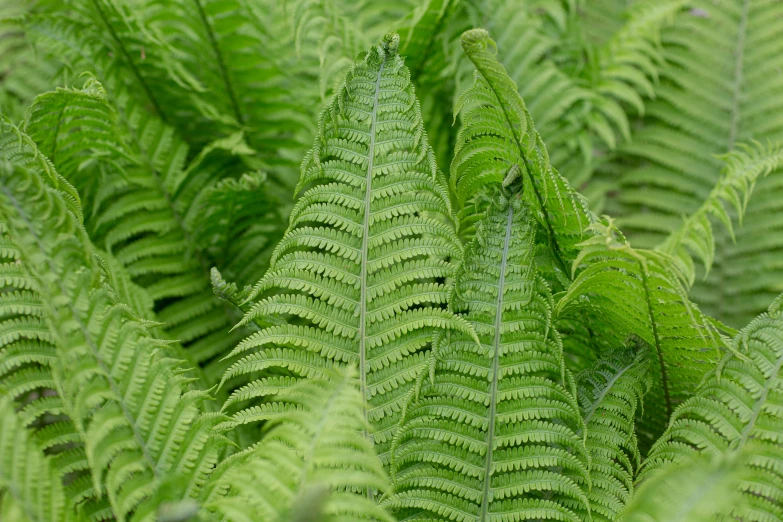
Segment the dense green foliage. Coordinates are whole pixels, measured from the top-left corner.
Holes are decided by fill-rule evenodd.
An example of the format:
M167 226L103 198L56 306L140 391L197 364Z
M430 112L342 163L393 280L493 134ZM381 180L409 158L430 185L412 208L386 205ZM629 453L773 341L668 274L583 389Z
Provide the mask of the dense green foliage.
M782 3L775 0L439 0L388 2L365 0L0 0L0 519L16 522L128 521L335 522L345 521L570 522L704 521L773 522L783 520L783 101Z

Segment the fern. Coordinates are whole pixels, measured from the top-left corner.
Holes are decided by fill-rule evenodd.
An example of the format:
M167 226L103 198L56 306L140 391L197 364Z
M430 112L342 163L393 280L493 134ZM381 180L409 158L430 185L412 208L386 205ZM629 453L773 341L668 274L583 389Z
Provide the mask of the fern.
M641 480L671 463L690 462L702 454L714 458L730 453L748 452L748 459L740 476L739 490L743 493L744 501L731 515L737 519L749 521L771 520L783 517L783 475L777 463L783 456L783 448L780 443L780 434L783 423L780 391L783 372L783 295L771 305L768 312L760 316L737 334L733 341L735 352L727 354L715 372L711 372L699 388L698 394L681 405L674 413L667 431L653 447L643 467Z
M194 496L216 460L219 446L209 433L216 418L199 414L197 403L205 398L202 392L186 390L188 381L174 360L166 357L164 344L150 336L123 304L114 301L114 293L106 285L84 229L59 190L47 186L38 174L19 167L4 165L0 174L0 187L2 216L19 248L27 271L36 283L57 350L57 361L52 371L55 388L85 447L85 451L92 473L92 485L99 496L104 487L114 515L121 520L131 517L141 519L151 516L163 499Z
M311 520L327 521L352 520L392 521L391 517L366 495L371 491L383 492L388 486L388 479L363 432L368 429L364 414L365 404L356 385L356 371L324 372L324 378L303 380L287 391L283 400L294 407L268 425L268 432L257 446L249 450L226 471L215 486L216 492L231 488L226 496L215 495L207 504L207 508L230 520L300 521Z
M695 269L691 254L698 255L703 263L705 270L708 274L715 257L715 238L709 216L718 217L734 239L735 234L732 226L731 209L739 218L741 223L742 217L745 213L756 182L780 166L783 161L783 153L778 145L765 147L759 144L748 146L739 145L738 150L725 156L725 173L696 212L686 218L682 225L672 233L658 248L662 251L675 255L687 266L688 281L692 285L695 279Z
M395 492L384 504L405 520L520 520L551 519L576 521L589 518L589 455L578 433L585 429L578 403L570 390L575 384L564 367L560 337L551 322L553 302L547 285L537 273L534 261L535 223L527 206L518 195L496 198L479 227L454 286L450 306L473 324L481 339L480 348L465 334L446 335L432 357L430 382L423 382L417 400L408 407L394 455Z
M558 303L556 313L557 319L570 316L587 323L596 338L622 340L623 336L636 334L649 345L654 353L652 366L654 378L644 422L641 427L644 446L648 446L663 430L669 416L677 405L689 396L698 384L703 373L716 363L723 345L722 326L705 316L687 297L687 279L683 266L672 257L660 252L633 248L611 225L594 225L595 236L584 242L579 257L574 261L573 270L578 274Z
M3 428L0 432L0 500L2 504L3 520L13 520L11 502L21 516L16 520L34 522L66 522L78 519L74 510L67 506L66 497L60 477L50 458L45 455L30 437L28 432L15 414L12 401L8 400L6 390L0 389L0 418Z
M649 348L640 339L630 339L627 347L610 353L595 363L593 367L577 375L578 397L586 427L587 445L591 458L590 475L592 488L588 494L593 521L615 521L634 493L633 484L634 477L641 460L634 429L634 419L637 407L651 384Z
M622 522L700 522L707 520L720 520L719 516L728 512L732 506L741 501L738 489L740 467L737 459L723 459L712 462L703 461L691 466L674 466L650 480L641 487L638 494L623 515Z
M238 345L229 357L239 357L223 376L223 383L237 376L282 367L297 376L319 376L332 362L358 364L361 393L370 403L368 414L380 455L384 458L402 401L423 364L431 337L437 328L448 326L469 332L468 325L442 308L448 289L437 280L452 276L453 266L444 259L461 257L461 246L452 228L446 222L449 211L447 195L435 176L433 157L419 115L418 106L403 60L396 53L398 37L392 34L354 63L341 90L321 116L316 144L303 162L299 188L305 190L292 212L289 229L275 250L269 271L255 286L250 298L257 299L240 324L258 321L264 328ZM233 393L225 406L261 399L268 394L266 380L257 380ZM233 415L233 423L246 423L266 419L276 407L250 403ZM288 324L274 324L278 319L288 319Z
M537 132L515 85L490 49L495 45L484 30L477 29L463 33L462 46L477 70L473 87L463 92L455 107L455 112L461 112L463 124L458 136L451 168L451 187L462 207L461 214L467 226L480 215L482 204L481 193L487 194L485 187L495 187L520 175L527 185L523 195L530 204L534 215L542 221L542 229L551 253L553 267L559 279L568 277L567 267L576 256L577 244L582 238L583 229L597 220L581 196L575 192L551 165L545 145Z
M205 366L207 384L215 382L223 369L215 357L226 354L241 338L241 331L229 336L226 332L240 318L233 309L222 306L210 290L209 267L214 263L228 270L231 277L242 275L228 264L237 256L226 244L251 250L244 254L245 269L264 270L263 260L250 262L247 256L261 254L268 241L252 241L240 216L248 211L241 202L216 199L215 193L225 189L210 186L220 177L223 168L231 167L233 148L243 154L242 143L235 139L217 142L186 166L188 147L174 135L172 129L145 115L140 108L130 105L119 111L109 104L102 86L89 79L82 90L62 89L39 96L29 112L27 128L43 153L53 160L57 168L86 196L85 205L89 210L87 222L93 241L114 255L136 282L147 290L156 304L157 319L166 323L166 335L182 342L190 359ZM255 216L262 216L266 192L254 192ZM198 214L201 203L213 204L211 212Z
M723 155L744 152L738 144L759 141L779 142L783 137L783 105L778 97L770 94L781 90L781 77L766 72L780 65L781 42L769 42L768 35L777 32L782 14L780 3L743 1L716 3L705 1L691 2L689 8L662 37L663 53L667 66L660 71L661 82L656 91L656 101L648 105L645 118L619 156L607 169L607 175L619 178L620 190L606 210L619 217L617 222L639 246L652 246L680 227L682 215L696 212L721 176ZM706 312L735 327L744 325L764 309L779 292L781 244L775 238L780 236L780 224L769 217L781 211L778 202L783 201L779 178L771 176L760 181L733 245L728 232L716 231L715 262L706 280L696 282L692 292L693 298Z

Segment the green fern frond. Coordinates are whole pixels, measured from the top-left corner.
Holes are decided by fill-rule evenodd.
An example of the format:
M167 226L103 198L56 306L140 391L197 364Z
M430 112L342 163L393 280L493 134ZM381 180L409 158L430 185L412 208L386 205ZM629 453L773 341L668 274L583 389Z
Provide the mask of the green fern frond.
M764 146L758 143L750 145L737 144L737 149L721 158L725 161L724 174L697 211L687 217L682 225L677 229L657 248L662 251L677 256L688 269L687 276L691 286L695 280L695 269L692 256L698 255L703 263L705 271L708 275L715 256L715 238L709 216L714 216L723 223L733 239L736 239L732 224L731 209L738 218L741 224L754 188L757 181L783 165L783 147L779 145Z
M40 95L28 113L27 130L61 173L75 185L85 197L86 225L95 243L112 254L127 271L135 283L146 289L156 304L157 319L166 324L166 336L182 343L190 360L205 367L207 388L217 381L224 368L216 358L226 354L242 338L242 332L227 333L240 316L235 310L220 303L211 292L209 269L214 263L225 269L230 277L249 279L249 275L232 271L232 261L244 262L242 269L262 271L266 266L263 259L247 259L262 252L269 240L254 231L270 229L248 223L250 216L260 217L271 212L265 190L232 190L229 194L242 196L246 200L228 199L222 195L227 186L238 189L240 185L217 181L233 160L231 147L243 149L229 139L214 143L186 165L189 148L170 129L135 105L112 106L101 84L90 78L82 89L61 89ZM206 204L211 206L207 212L199 210Z
M712 462L705 460L685 466L674 466L657 475L641 486L621 518L621 522L701 522L711 520L723 520L720 516L728 513L737 503L743 504L738 487L741 471L740 460L736 459L716 459Z
M634 420L636 412L651 384L649 347L641 340L632 338L626 347L607 354L591 367L576 376L579 402L586 427L587 445L591 458L590 474L592 487L588 494L593 522L616 521L624 507L634 495L633 483L636 470L641 460L634 428Z
M5 389L0 388L0 423L3 427L0 431L0 501L3 506L4 521L13 522L10 509L5 504L12 502L20 515L19 522L69 522L83 519L69 503L58 471L52 462L30 436L28 431L15 413L13 402Z
M273 253L270 270L256 285L250 297L257 300L240 324L256 322L265 327L239 345L229 356L238 357L223 377L223 381L261 371L277 373L284 368L294 375L319 376L335 362L359 365L359 378L362 395L370 404L368 416L382 460L399 417L400 406L424 362L432 335L441 327L470 332L468 324L444 309L448 291L442 281L455 270L448 259L461 259L462 248L449 220L449 198L436 176L432 151L428 144L408 71L397 51L398 36L390 35L355 62L342 88L322 114L314 147L303 161L299 189L303 191L291 214L289 229ZM264 408L247 405L233 417L236 424L267 418ZM225 407L253 399L263 401L264 387L251 385L254 393L235 392Z
M457 138L450 182L461 206L461 216L467 227L481 214L483 193L506 183L508 176L523 178L525 184L524 197L530 203L534 216L541 221L552 256L555 272L566 279L569 274L567 268L577 255L577 245L583 238L583 230L597 219L588 208L585 201L551 165L545 145L537 132L516 86L492 52L495 44L484 29L474 29L462 34L463 49L476 67L475 84L460 96L455 108L455 113L461 113L463 125Z
M619 191L608 201L606 211L617 217L617 223L638 246L651 247L682 226L682 216L697 212L721 177L724 155L744 152L737 144L758 141L777 143L783 140L783 102L773 94L783 88L783 78L768 72L782 66L783 45L778 38L770 43L768 35L779 32L783 9L779 2L746 0L716 3L708 0L698 0L662 34L662 49L666 65L660 72L661 81L656 90L656 100L648 104L644 120L637 125L631 142L620 147L620 154L607 167L607 175L619 180ZM705 312L735 327L743 326L764 309L781 290L783 243L779 240L781 224L769 216L781 213L783 186L780 176L768 176L759 182L734 242L728 232L716 229L714 263L706 280L697 280L691 292L693 300L701 305Z
M675 411L667 430L653 447L643 466L640 481L672 463L691 462L702 456L713 458L731 453L747 452L748 458L741 474L738 489L743 493L744 505L734 508L732 516L745 521L773 520L783 517L783 472L778 464L783 458L783 447L780 442L783 424L783 295L773 303L768 312L761 315L738 333L732 343L737 353L728 353L715 371L706 376L695 397L688 400Z
M578 402L572 394L573 379L564 366L561 341L551 322L553 303L548 286L537 273L534 258L536 224L526 203L517 195L496 198L479 227L452 291L451 308L472 323L482 340L479 347L466 334L445 334L431 358L431 372L407 410L394 450L394 494L383 503L402 520L455 520L466 521L551 519L576 522L589 518L589 453L580 434L585 430Z
M186 390L190 379L184 374L177 361L167 357L165 344L151 336L124 304L114 301L115 292L107 287L103 269L98 262L84 229L60 191L47 185L41 176L22 167L4 164L0 170L0 214L19 249L26 270L36 284L57 354L52 373L54 387L85 448L86 457L92 472L92 486L99 496L105 490L114 516L121 521L130 518L141 520L152 516L162 500L194 497L218 458L219 442L211 434L211 428L219 417L201 415L197 404L207 398L203 392Z
M358 390L356 370L325 373L323 378L302 380L286 391L281 400L291 406L269 425L269 431L256 446L246 451L222 476L219 483L213 487L217 491L230 491L224 496L215 495L205 507L229 520L262 520L272 522L363 520L392 522L392 518L369 496L374 492L383 493L388 487L388 480L370 442L364 435L369 427L366 420L365 403Z
M576 277L557 305L556 318L570 316L576 318L580 312L595 336L602 339L617 339L617 343L630 334L637 335L648 344L653 352L654 383L646 403L645 416L639 428L643 446L648 446L663 430L674 408L694 391L704 372L717 362L723 342L718 326L701 312L687 297L687 281L685 269L675 258L661 252L632 248L611 225L594 225L595 236L582 244L582 250L572 266Z

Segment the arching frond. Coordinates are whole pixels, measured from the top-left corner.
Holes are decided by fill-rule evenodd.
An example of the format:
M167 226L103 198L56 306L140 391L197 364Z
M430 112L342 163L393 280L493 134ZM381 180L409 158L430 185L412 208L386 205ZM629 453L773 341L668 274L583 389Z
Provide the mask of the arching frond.
M267 244L263 238L252 237L252 226L246 222L248 209L256 217L264 217L265 191L233 191L232 195L249 196L254 203L252 208L238 198L227 199L220 196L229 182L213 187L232 160L232 147L242 153L242 141L235 139L216 142L187 165L188 147L166 126L134 105L116 108L110 104L101 84L89 79L83 89L61 89L39 96L29 112L27 130L61 173L75 185L85 197L86 225L94 242L111 253L137 283L147 290L156 304L157 319L166 324L166 336L182 343L190 360L206 366L206 387L213 386L224 369L216 358L226 354L241 338L243 332L227 333L240 316L235 310L220 303L211 292L209 270L212 264L219 264L232 278L242 275L230 269L239 252L243 253L244 270L261 271L267 266L262 260L248 260ZM208 211L201 210L205 204L211 205Z
M388 480L370 442L364 435L369 427L365 419L365 403L358 389L355 370L324 373L322 378L302 380L284 394L281 400L293 406L269 425L269 431L256 446L246 451L221 478L217 491L227 491L226 495L213 497L206 507L231 521L262 520L271 522L363 520L392 522L392 518L369 496L373 492L383 493L388 486Z
M3 164L0 170L0 214L19 250L27 274L35 284L56 351L52 374L54 387L85 448L85 453L92 472L92 486L99 496L105 489L113 516L120 520L131 518L142 520L152 517L160 502L195 496L215 462L219 446L209 431L218 417L200 414L197 404L205 398L204 392L187 391L188 380L176 361L166 356L165 344L155 339L125 305L115 301L116 292L107 286L104 273L77 215L70 211L66 193L48 185L38 173L17 165Z
M674 408L694 391L704 372L718 361L723 341L717 325L702 313L687 297L687 280L682 266L672 257L660 252L633 248L611 225L594 225L597 235L582 244L582 250L573 267L576 278L557 304L556 317L570 316L587 323L596 338L621 340L629 334L637 335L648 344L653 352L653 385L646 404L644 419L639 427L642 445L646 447L662 432Z
M485 30L475 29L462 34L462 42L465 52L476 67L475 84L461 95L454 110L462 114L463 125L458 136L451 168L451 186L463 208L459 211L468 227L480 214L483 194L517 177L524 178L526 185L523 197L529 202L537 219L541 220L553 261L555 271L562 277L569 277L567 268L576 256L578 243L583 239L583 230L596 220L585 201L551 165L546 148L514 84L491 50L495 45Z
M591 458L590 474L591 488L587 495L590 501L592 521L617 521L620 513L634 495L633 484L635 473L641 461L634 428L634 420L637 410L651 384L649 347L639 339L631 338L627 347L612 352L600 359L590 368L578 374L576 378L579 402L586 427L587 445Z
M433 334L442 327L470 331L468 324L444 309L448 290L441 281L451 276L454 268L447 259L459 259L463 251L449 220L449 198L436 176L432 151L428 144L408 72L397 52L398 36L390 35L355 62L340 91L321 116L315 145L303 162L299 186L304 192L292 210L289 228L273 254L270 270L255 286L251 297L256 301L241 323L258 322L264 329L244 340L230 355L235 361L223 376L224 383L237 376L281 373L315 378L334 363L358 365L362 396L370 403L368 417L382 459L399 416L400 406L422 366ZM270 404L253 405L270 393L261 379L233 393L225 408L244 403L232 420L238 424L266 419L275 408Z
M705 270L708 274L715 256L715 239L710 219L711 215L718 218L727 229L732 238L735 238L732 222L731 211L738 217L741 223L757 181L783 165L783 145L766 146L757 143L747 146L737 144L738 149L724 156L726 164L723 175L698 210L686 218L683 224L671 233L667 239L657 248L662 251L677 256L687 268L688 281L692 285L695 279L695 269L692 256L699 256L704 265Z
M732 342L737 353L728 353L715 371L706 376L696 396L683 403L674 413L667 431L655 444L643 466L640 479L644 479L672 463L691 462L702 456L714 458L731 453L747 452L748 458L741 474L738 488L743 494L743 503L733 510L732 516L742 521L761 521L783 518L783 472L778 464L783 458L783 446L780 442L783 423L783 303L782 294L771 306L767 313L761 315L738 333Z
M431 358L430 375L425 375L413 403L409 405L394 449L394 493L384 504L402 520L502 521L547 519L578 522L589 519L589 456L582 437L584 422L573 390L574 382L564 366L560 337L551 322L553 303L547 283L537 274L534 258L536 224L525 201L516 195L496 198L480 225L452 290L451 308L473 324L482 341L479 347L466 334L444 334Z
M607 204L607 211L618 218L617 222L637 246L652 247L681 226L681 216L697 212L721 177L724 155L744 152L737 144L758 141L775 143L783 140L783 101L774 94L783 88L783 77L768 72L783 66L783 41L768 38L781 30L783 7L779 2L742 0L716 3L709 0L699 0L688 4L690 9L676 19L674 25L663 32L662 39L665 67L661 69L655 101L648 104L645 119L636 126L631 141L620 148L621 153L607 168L607 175L620 178L619 191ZM782 212L783 184L781 176L768 176L759 182L734 242L729 233L722 230L715 230L715 256L712 270L704 281L697 280L691 294L707 313L735 327L743 326L764 309L781 290L783 247L780 221L769 218Z
M6 504L12 502L20 516L18 522L69 522L83 519L77 513L75 507L68 502L60 476L50 457L46 456L33 440L14 411L13 402L5 389L0 386L0 423L3 427L0 431L0 502L6 510ZM13 511L5 511L3 520L14 521L10 516Z

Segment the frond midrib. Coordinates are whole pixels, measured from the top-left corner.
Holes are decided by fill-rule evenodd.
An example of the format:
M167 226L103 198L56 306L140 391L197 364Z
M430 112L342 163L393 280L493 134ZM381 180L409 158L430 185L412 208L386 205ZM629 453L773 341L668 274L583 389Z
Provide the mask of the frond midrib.
M366 365L367 366L366 341L368 271L368 258L372 192L372 179L374 162L377 112L381 80L388 55L385 54L380 65L375 85L369 135L368 156L368 163L365 183L364 220L361 252L360 291L359 327L358 331L359 341L359 367L361 396L364 401L368 400ZM365 420L367 420L367 411L365 408L363 412Z
M496 303L495 328L493 343L492 379L490 397L490 408L488 416L487 449L482 501L479 522L487 521L493 459L494 430L495 424L497 388L498 383L499 357L503 310L503 303L505 279L511 236L513 220L513 205L509 205L503 249L500 267L500 276L498 286L498 294Z

